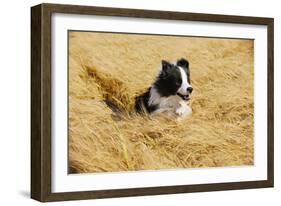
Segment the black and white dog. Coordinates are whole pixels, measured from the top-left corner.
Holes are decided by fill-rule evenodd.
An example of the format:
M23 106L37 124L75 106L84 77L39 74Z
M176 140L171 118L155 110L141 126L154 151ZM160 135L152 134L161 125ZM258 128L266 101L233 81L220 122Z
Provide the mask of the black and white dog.
M145 93L141 95L136 98L136 103L135 108L138 113L145 112L153 114L166 113L170 114L174 114L180 117L186 117L191 115L192 111L189 105L190 96L193 90L190 84L190 76L189 63L186 59L182 58L175 63L174 64L164 60L162 60L162 68L156 80L153 84Z

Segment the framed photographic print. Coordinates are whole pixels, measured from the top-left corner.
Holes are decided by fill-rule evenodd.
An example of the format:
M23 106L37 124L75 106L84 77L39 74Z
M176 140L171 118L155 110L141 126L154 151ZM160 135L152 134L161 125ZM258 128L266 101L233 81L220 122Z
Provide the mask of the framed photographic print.
M273 159L274 150L273 137L273 24L273 18L251 17L175 12L65 5L49 4L41 4L31 8L31 138L31 197L40 201L53 201L132 196L273 187L274 178Z

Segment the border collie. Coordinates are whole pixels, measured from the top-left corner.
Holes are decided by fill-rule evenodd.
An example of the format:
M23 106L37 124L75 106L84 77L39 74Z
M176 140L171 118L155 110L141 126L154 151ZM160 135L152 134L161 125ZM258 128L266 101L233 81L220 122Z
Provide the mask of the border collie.
M175 115L179 117L187 117L191 115L192 111L189 105L190 96L193 90L190 84L190 76L189 63L186 59L182 58L175 63L171 63L162 59L162 68L156 80L148 90L143 94L137 97L136 96L136 101L135 108L138 113L147 112L145 113L155 114L166 113Z

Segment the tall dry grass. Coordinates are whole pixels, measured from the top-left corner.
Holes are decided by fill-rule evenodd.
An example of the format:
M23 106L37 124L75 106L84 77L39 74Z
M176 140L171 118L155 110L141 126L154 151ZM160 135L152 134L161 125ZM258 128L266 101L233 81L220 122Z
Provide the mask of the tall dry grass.
M115 34L87 32L69 32L69 158L70 172L96 172L163 169L249 165L253 163L253 40L245 40L160 36ZM193 111L192 117L183 121L177 121L163 117L153 118L146 115L142 116L132 113L135 96L141 93L150 86L158 72L161 60L175 60L182 57L189 59L191 70L191 79L194 90L191 104ZM118 106L118 110L114 111L106 103L112 103Z

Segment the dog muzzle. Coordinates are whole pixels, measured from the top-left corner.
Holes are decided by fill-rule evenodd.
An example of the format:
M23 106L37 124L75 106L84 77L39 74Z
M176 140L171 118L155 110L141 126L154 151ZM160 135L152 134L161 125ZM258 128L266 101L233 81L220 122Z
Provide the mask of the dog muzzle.
M178 96L182 98L182 99L186 101L190 100L190 94L184 95L183 95L179 93L177 93Z

